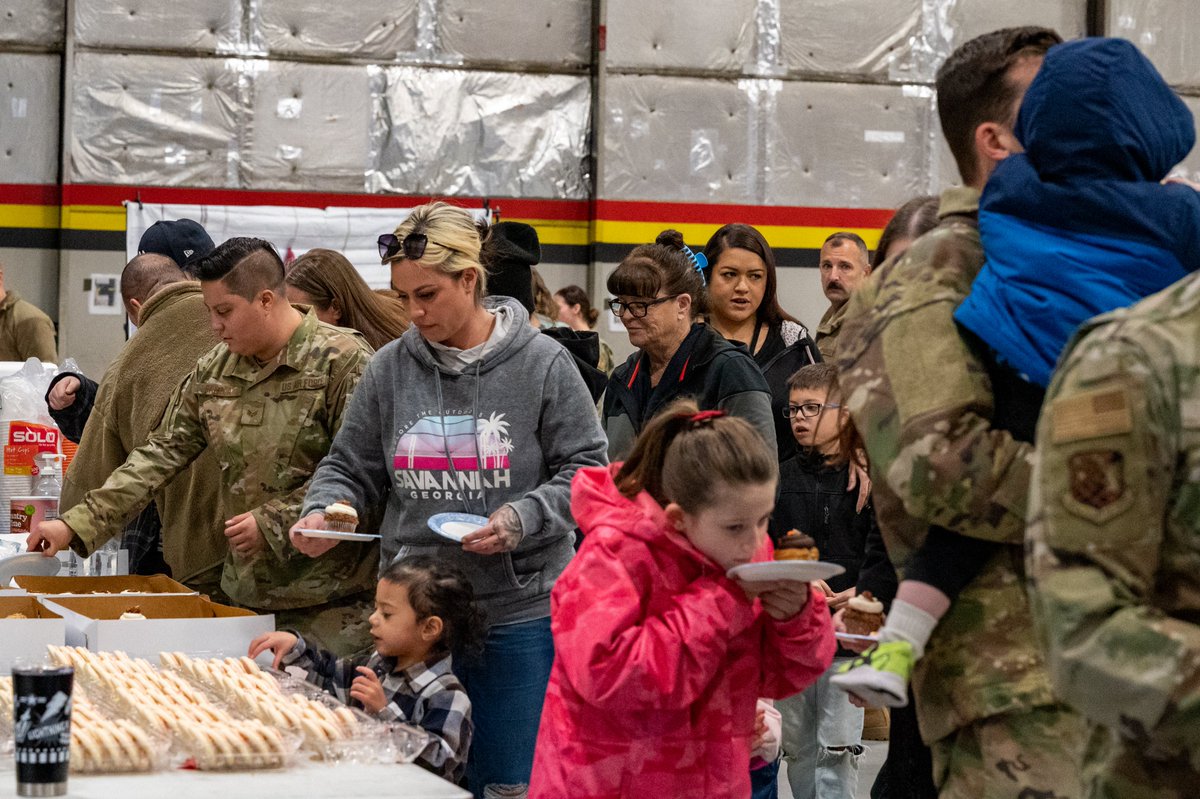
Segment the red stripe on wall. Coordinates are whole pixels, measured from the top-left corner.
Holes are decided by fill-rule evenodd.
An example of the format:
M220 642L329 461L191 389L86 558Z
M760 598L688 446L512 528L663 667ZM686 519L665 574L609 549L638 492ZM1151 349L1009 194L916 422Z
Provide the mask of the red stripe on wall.
M63 204L68 205L112 206L139 199L145 203L248 206L256 205L323 208L332 206L341 207L400 208L410 207L438 199L466 207L479 207L483 198L447 198L422 196L254 191L222 189L145 187L74 184L63 186ZM587 201L507 198L489 198L493 208L499 206L505 218L550 219L572 221L588 221L588 205Z
M734 222L752 225L863 228L882 229L894 214L894 209L862 209L780 206L765 206L614 201L600 200L596 204L596 217L603 220L640 222L660 220L682 223L723 224Z
M0 184L0 204L27 205L59 205L61 195L59 185L25 184Z

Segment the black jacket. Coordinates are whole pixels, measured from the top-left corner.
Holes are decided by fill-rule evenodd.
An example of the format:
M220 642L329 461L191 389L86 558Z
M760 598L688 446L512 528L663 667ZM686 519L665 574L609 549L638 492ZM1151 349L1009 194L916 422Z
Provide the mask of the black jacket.
M45 396L48 402L49 393L58 382L67 377L76 377L80 383L74 403L70 406L61 410L49 409L50 414L64 436L71 441L78 444L95 402L98 386L96 382L81 374L63 371L57 374L50 383Z
M778 498L769 529L772 539L778 540L793 528L813 537L820 552L820 560L841 565L846 569L845 573L829 579L826 583L835 591L841 591L858 584L860 570L867 556L868 539L876 524L872 506L869 502L860 513L856 509L858 491L848 492L849 465L829 466L819 454L802 452L781 464Z
M854 586L860 591L869 590L888 603L895 594L896 574L883 546L883 542L870 502L860 512L856 511L857 490L848 493L849 465L829 466L819 454L803 450L780 465L780 481L776 507L768 530L776 542L792 529L797 529L813 538L819 550L820 561L841 564L847 571L826 581L832 590L839 592ZM838 657L854 656L853 652L839 647Z
M648 366L640 349L615 369L609 379L604 396L602 422L609 441L608 455L612 461L624 460L632 448L634 440L647 421L673 401L685 397L692 397L702 410L724 410L751 423L768 442L775 439L768 386L757 365L742 347L731 344L712 328L701 324L696 324L654 389L650 390L643 383Z
M803 366L821 362L821 355L806 329L801 325L784 322L791 328L785 332L779 325L769 330L767 342L754 357L769 385L777 450L781 462L797 454L797 445L791 429L790 421L783 416L783 410L788 405L789 392L787 386L788 379ZM793 337L794 341L788 345L786 340Z

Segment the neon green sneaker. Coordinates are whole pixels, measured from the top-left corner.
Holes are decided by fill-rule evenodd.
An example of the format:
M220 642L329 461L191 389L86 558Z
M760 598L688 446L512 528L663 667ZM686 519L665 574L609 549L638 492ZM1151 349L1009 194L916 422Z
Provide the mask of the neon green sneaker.
M915 660L912 645L907 641L896 640L882 642L843 666L830 681L833 685L866 701L872 706L905 707L908 702L908 685Z

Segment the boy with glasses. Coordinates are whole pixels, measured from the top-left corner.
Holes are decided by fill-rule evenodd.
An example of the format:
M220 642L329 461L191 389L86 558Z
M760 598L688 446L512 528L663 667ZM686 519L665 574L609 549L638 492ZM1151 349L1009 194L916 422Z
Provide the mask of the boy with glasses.
M803 366L788 380L789 400L783 411L799 446L798 454L780 464L779 495L769 530L776 542L793 528L813 538L823 561L842 564L846 572L821 583L831 611L840 610L855 595L859 572L865 560L869 536L875 525L871 503L856 511L857 492L847 493L850 470L849 459L843 456L842 433L848 421L836 387L836 368L827 362ZM794 797L855 797L857 785L864 712L852 704L846 694L828 683L840 665L855 654L842 648L829 671L803 693L776 703L783 716L783 747L789 783Z

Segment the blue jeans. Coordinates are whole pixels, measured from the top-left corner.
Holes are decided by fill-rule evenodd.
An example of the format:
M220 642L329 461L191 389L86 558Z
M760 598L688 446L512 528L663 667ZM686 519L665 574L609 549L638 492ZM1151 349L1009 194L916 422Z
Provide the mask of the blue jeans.
M783 718L783 750L787 765L788 780L795 799L852 799L856 796L859 762L864 751L861 741L864 712L850 703L847 694L830 684L829 680L846 659L835 659L833 665L814 683L802 693L775 703Z
M778 799L778 780L780 765L780 758L771 763L750 772L751 784L751 799Z
M554 655L550 618L490 627L481 656L456 659L453 667L471 700L474 732L467 764L467 784L477 799L481 799L487 785L527 785L530 777L541 713Z

